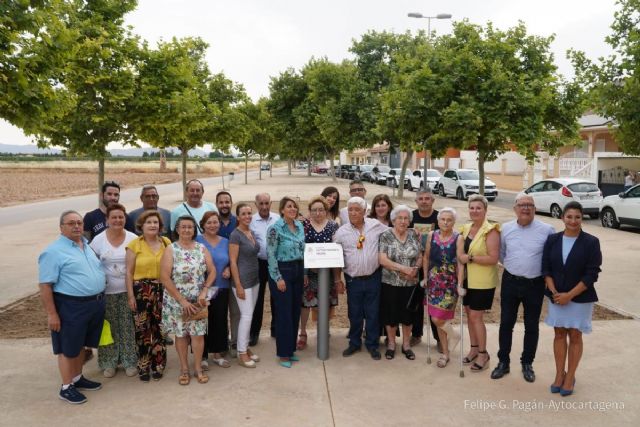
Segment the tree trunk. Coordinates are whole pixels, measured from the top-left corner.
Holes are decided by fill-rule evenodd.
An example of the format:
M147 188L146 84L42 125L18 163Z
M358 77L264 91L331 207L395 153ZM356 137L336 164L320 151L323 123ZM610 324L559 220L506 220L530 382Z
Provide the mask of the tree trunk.
M337 182L337 178L335 174L334 159L334 152L330 153L330 168L328 172L332 178L333 183L334 182Z
M182 179L183 197L183 201L187 201L186 194L187 171L187 164L188 150L181 149L182 165Z
M221 171L222 187L224 191L225 189L224 172L224 152L221 158Z
M428 171L430 160L431 155L430 150L427 150L425 144L425 153L422 178L423 180L423 189L426 189L428 186L427 175L428 177Z
M102 198L102 193L101 195L102 186L104 182L105 178L105 160L104 156L103 156L98 159L98 206L100 209Z
M292 171L292 160L290 159L288 159L288 175L290 175L291 177Z
M398 198L402 198L404 194L404 177L406 173L406 170L410 160L413 153L413 150L407 150L406 155L401 167L401 171L400 176L397 182L398 182Z
M270 166L269 173L270 177L272 177L273 167L273 161L274 160L270 159Z
M248 182L248 153L245 153L245 169L244 178L245 176L244 183L247 184Z
M259 158L259 180L262 180L262 165L263 155L261 154Z
M312 164L314 160L314 158L311 154L307 159L307 176L309 177L311 176L311 172Z
M484 170L485 155L483 151L478 150L478 161L479 183L479 194L484 195L485 189L485 168Z

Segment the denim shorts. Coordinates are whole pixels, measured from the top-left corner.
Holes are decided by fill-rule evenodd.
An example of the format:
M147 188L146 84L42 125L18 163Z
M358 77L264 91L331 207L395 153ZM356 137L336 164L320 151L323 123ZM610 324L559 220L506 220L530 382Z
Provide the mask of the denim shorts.
M105 299L103 294L94 297L80 298L57 293L54 293L54 301L61 325L59 332L51 331L53 354L62 354L69 358L77 357L84 347L97 348L99 343L104 321L105 307Z

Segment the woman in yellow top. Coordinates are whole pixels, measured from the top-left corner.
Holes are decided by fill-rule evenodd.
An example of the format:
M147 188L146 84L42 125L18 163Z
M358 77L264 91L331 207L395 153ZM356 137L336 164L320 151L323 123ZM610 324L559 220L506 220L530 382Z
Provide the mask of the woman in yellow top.
M490 357L486 350L486 328L483 317L484 311L491 309L496 286L498 282L498 272L497 265L499 257L500 243L500 228L498 223L489 223L486 218L488 203L486 198L481 195L471 195L468 200L469 214L471 222L463 226L461 234L458 238L457 247L457 260L466 266L466 279L460 293L463 297L463 303L467 317L471 348L469 354L463 359L463 363L467 365L472 364L470 371L479 372L488 368Z
M138 373L140 381L147 382L152 378L157 381L161 379L166 362L166 346L160 328L162 317L163 286L160 281L160 261L166 247L171 244L170 240L160 235L164 225L160 213L154 210L149 210L142 213L136 222L136 226L143 234L129 243L126 252L126 283L129 307L134 311L135 329L135 335L138 353Z

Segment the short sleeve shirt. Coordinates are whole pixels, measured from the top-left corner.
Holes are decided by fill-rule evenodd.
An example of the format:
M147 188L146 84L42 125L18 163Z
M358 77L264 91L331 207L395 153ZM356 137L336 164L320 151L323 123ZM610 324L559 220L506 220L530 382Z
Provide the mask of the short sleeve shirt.
M160 278L160 262L165 248L172 243L167 237L162 237L162 244L160 249L154 253L145 241L143 236L140 236L128 243L127 248L133 251L136 256L134 275L134 280L149 279L154 279L156 280Z
M83 238L83 246L81 247L75 242L62 235L40 254L38 261L39 273L39 284L51 284L53 292L73 296L92 296L104 292L106 281L105 275L101 267L100 262L94 252L90 247L87 240Z
M125 282L126 272L126 247L132 241L138 237L129 231L125 231L125 238L123 242L120 246L114 247L107 238L107 233L101 233L94 238L90 245L98 257L106 277L107 285L105 292L107 294L114 294L126 292L126 286Z
M420 266L422 246L417 234L409 230L405 242L401 242L395 235L391 228L380 235L379 248L379 253L385 253L390 260L396 263L402 264L404 266ZM416 283L402 279L398 271L382 268L382 282L393 286L404 287L416 285Z
M106 214L99 209L86 213L83 219L84 227L84 231L90 233L90 242L97 235L104 231L107 227L106 218ZM125 215L126 220L125 225L125 229L131 232L135 232L135 226L129 215Z
M239 250L237 264L239 272L241 285L245 289L251 288L257 285L259 280L258 275L259 268L257 255L259 251L259 245L252 231L253 237L256 243L254 244L244 233L237 229L230 234L229 241L229 245L234 244L239 246Z

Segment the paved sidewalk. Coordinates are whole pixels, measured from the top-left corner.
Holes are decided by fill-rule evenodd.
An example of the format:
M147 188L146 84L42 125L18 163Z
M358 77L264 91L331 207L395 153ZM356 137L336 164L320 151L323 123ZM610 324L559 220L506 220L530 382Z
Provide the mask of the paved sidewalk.
M416 426L433 425L448 426L488 425L523 426L636 426L639 416L637 375L633 370L636 363L640 331L637 320L595 322L593 334L585 336L584 357L578 371L575 394L564 398L548 393L554 374L552 350L553 333L550 327L542 325L539 349L534 367L538 378L534 384L524 382L517 363L522 341L522 325L518 323L515 330L512 373L501 380L491 380L488 375L496 363L497 325L487 325L491 368L480 373L472 373L465 367L465 378L459 378L459 348L454 352L450 363L444 370L436 367L436 355L432 348L432 365L426 365L426 342L414 347L418 359L408 362L398 350L395 360L373 361L365 351L343 359L341 352L347 344L344 329L332 330L330 359L323 363L316 358L315 337L311 331L308 349L299 353L301 361L288 370L276 364L274 340L263 336L255 351L262 359L255 370L243 368L234 363L227 369L212 366L208 385L200 385L194 379L188 387L179 386L176 354L172 347L168 348L169 360L165 378L160 381L143 384L135 378L127 378L121 370L113 379L102 379L94 358L85 369L86 376L104 382L103 390L86 393L89 400L85 405L73 406L59 400L57 396L59 385L56 363L46 339L0 340L0 382L1 426L34 425L63 426L73 425L110 426L170 425L261 426Z

